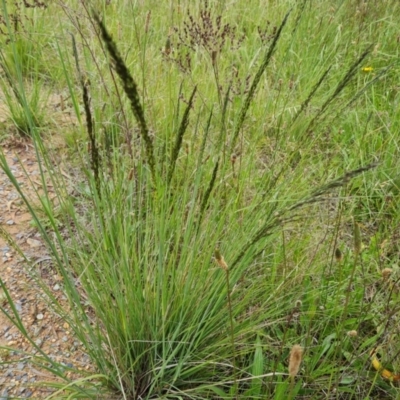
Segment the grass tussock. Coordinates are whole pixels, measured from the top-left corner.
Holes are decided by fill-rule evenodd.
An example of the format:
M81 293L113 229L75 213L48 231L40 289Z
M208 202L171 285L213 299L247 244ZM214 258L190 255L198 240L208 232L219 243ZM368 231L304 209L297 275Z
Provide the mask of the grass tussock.
M77 380L37 347L22 323L5 282L0 281L8 302L0 308L38 350L35 360L58 377L53 398L191 399L394 398L398 395L397 333L398 272L396 268L398 225L398 117L392 109L399 100L396 78L398 47L392 39L399 24L393 17L397 4L389 1L373 9L352 0L341 4L300 2L291 9L289 0L268 6L268 19L255 4L218 2L179 4L159 3L156 10L148 3L129 6L123 2L104 2L101 14L90 11L84 2L53 4L52 11L58 18L58 36L45 24L31 26L37 36L48 39L48 58L54 60L45 85L60 85L77 122L73 134L61 131L69 144L69 162L80 171L73 195L67 195L65 176L54 159L41 125L32 116L37 114L26 99L32 85L39 91L38 76L23 68L24 60L16 51L15 28L2 18L0 25L7 40L0 51L1 81L10 108L19 106L40 162L43 188L34 206L15 177L2 152L0 164L29 209L52 258L54 270L59 276L69 307L63 307L49 289L36 268L29 269L52 310L65 320L89 356L96 373L91 375L75 370ZM1 1L4 16L16 12L6 0ZM17 84L11 79L10 56L17 72ZM3 228L0 232L11 245L19 247ZM374 354L378 345L385 356L380 361ZM49 176L57 201L48 192ZM381 29L371 35L377 23Z

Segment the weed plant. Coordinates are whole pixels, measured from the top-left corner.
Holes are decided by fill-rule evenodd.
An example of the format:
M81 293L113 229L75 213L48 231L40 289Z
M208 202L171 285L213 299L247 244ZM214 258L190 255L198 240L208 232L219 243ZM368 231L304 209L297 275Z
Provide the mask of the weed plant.
M54 268L62 278L68 309L58 302L35 268L30 269L53 310L63 317L82 344L97 372L75 379L39 349L33 361L47 368L62 380L50 384L58 390L49 398L201 399L395 398L398 366L397 323L398 272L393 265L398 250L392 238L399 226L395 201L398 191L395 171L397 151L395 129L399 122L387 101L398 103L394 71L398 71L398 50L387 37L398 28L393 16L398 3L388 1L373 10L358 2L297 2L289 12L290 1L266 5L267 18L244 2L193 2L176 5L134 5L106 1L99 9L91 10L84 1L76 5L58 4L66 31L55 48L80 128L74 150L83 175L75 197L66 195L64 177L52 162L28 101L21 104L41 166L41 179L45 189L50 179L57 195L57 203L39 195L45 217L38 214L1 154L0 163L24 200L53 259ZM29 339L5 285L1 280L9 305L1 309ZM16 55L13 60L20 77L17 89L25 96L23 60ZM7 24L10 52L16 44L11 25ZM113 18L116 14L128 17L117 23ZM377 23L381 25L376 35L370 32ZM347 20L354 11L358 20ZM2 0L5 16L8 5ZM2 235L13 242L2 228ZM379 352L383 359L372 358Z

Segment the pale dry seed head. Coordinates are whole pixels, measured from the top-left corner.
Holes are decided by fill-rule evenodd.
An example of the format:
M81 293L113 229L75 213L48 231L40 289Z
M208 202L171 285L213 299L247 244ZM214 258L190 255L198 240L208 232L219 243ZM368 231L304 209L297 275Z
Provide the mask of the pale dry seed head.
M386 268L382 270L382 277L384 281L387 281L391 274L392 274L393 270L390 268Z
M350 337L356 337L358 336L358 332L355 330L351 330L347 332L347 335Z
M228 269L228 266L226 262L218 249L216 249L214 253L216 261L217 264L225 271L229 270Z
M302 363L303 348L299 345L294 345L291 350L290 354L289 363L289 375L292 379L293 378L298 374L300 367L301 361Z

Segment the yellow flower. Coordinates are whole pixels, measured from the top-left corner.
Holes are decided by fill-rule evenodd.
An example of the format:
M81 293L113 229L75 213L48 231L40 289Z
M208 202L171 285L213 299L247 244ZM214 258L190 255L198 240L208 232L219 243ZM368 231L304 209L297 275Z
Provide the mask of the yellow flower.
M372 72L374 69L373 67L363 67L362 70L363 72L368 73Z

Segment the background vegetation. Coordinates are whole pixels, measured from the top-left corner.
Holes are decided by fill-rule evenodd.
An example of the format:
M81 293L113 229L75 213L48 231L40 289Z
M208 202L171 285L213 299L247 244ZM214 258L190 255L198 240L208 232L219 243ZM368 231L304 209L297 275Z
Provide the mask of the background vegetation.
M398 1L230 1L122 1L23 3L2 0L0 67L2 97L10 112L2 134L31 136L42 166L42 182L48 184L48 170L58 201L40 195L41 211L24 198L52 255L72 311L66 312L42 283L50 305L65 319L86 349L99 374L71 382L67 374L44 354L36 359L64 380L55 397L83 398L170 399L397 398L400 348L398 344L399 248L399 83L400 9ZM58 150L80 172L73 196L67 194L68 183L57 167ZM299 372L289 368L289 353L297 343L303 350ZM13 178L4 156L0 156L2 169ZM62 149L54 150L55 137L66 141ZM71 116L61 120L54 107ZM18 324L17 313L7 314Z

